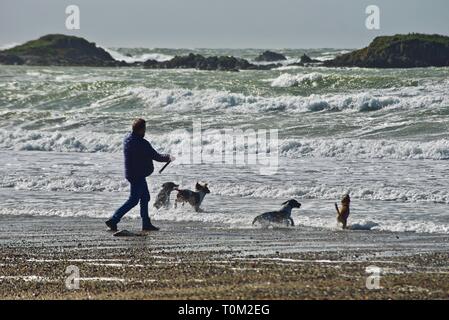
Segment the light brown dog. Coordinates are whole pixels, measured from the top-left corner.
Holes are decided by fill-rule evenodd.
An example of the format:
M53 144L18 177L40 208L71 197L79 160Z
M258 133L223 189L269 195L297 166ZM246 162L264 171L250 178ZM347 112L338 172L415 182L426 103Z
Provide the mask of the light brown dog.
M346 229L347 225L347 220L349 216L350 212L350 199L349 194L346 194L341 201L341 205L339 209L337 203L335 203L335 207L337 212L337 223L342 223L343 227L343 229Z

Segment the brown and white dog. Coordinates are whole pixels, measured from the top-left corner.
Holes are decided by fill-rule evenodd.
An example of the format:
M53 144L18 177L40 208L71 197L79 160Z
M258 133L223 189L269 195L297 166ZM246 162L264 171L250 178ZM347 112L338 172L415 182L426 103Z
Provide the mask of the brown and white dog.
M195 186L195 191L197 192L186 189L181 190L177 190L178 192L177 197L175 201L175 209L177 206L177 202L182 203L183 206L185 202L190 203L197 213L201 211L200 206L206 194L211 193L206 182L203 186L197 182Z
M337 212L337 224L340 223L343 225L343 229L346 229L347 225L347 220L349 216L350 212L350 198L349 194L346 194L341 201L341 205L339 209L337 203L335 203L335 207Z
M170 195L172 191L176 190L180 186L172 182L167 182L162 185L162 189L158 194L156 200L153 205L154 207L158 209L162 207L168 208L170 203Z

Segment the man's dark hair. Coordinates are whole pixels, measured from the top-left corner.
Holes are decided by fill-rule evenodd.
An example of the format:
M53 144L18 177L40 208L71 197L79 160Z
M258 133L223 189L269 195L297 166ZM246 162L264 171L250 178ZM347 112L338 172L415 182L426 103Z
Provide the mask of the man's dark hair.
M138 118L139 119L135 119L132 125L132 131L135 133L139 132L146 127L146 123L144 119Z

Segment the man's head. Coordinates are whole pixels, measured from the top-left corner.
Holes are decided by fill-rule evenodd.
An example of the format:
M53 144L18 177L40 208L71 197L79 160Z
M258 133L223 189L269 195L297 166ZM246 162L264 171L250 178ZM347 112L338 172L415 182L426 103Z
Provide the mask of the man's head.
M132 131L133 133L143 137L145 136L146 127L146 123L144 119L138 118L139 119L135 119L132 125Z

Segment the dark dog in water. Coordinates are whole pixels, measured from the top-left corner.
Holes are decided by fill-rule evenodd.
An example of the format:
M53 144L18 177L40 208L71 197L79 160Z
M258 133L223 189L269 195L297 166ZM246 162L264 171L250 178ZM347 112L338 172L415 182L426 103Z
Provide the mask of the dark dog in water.
M294 222L291 216L291 212L293 208L300 208L301 204L295 200L292 199L282 203L283 207L278 211L267 212L260 215L256 217L253 221L253 226L257 222L265 226L268 226L274 223L277 224L282 224L294 226Z
M158 209L162 207L168 208L169 207L170 199L170 195L172 191L176 190L180 186L172 182L167 182L162 185L162 189L158 194L156 200L153 205L154 207Z
M203 186L197 182L195 188L196 192L189 190L186 189L182 190L177 190L178 192L177 197L175 201L175 207L176 209L177 205L178 202L183 204L183 206L185 202L189 203L194 208L196 212L200 212L200 206L206 194L211 193L206 182Z

